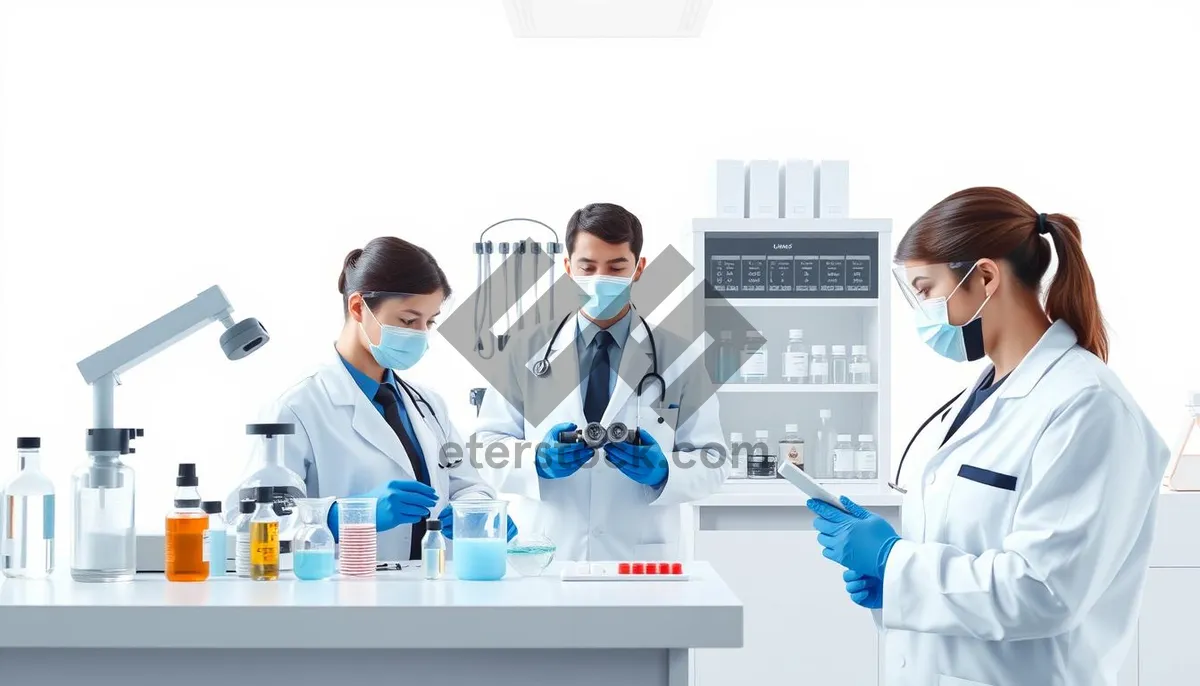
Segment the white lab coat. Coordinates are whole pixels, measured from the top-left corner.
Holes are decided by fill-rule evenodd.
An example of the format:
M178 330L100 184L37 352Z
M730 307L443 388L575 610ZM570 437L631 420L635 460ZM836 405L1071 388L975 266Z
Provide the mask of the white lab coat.
M918 436L898 477L908 492L903 502L901 540L893 547L884 572L883 609L875 613L886 635L886 683L892 686L1111 686L1130 649L1136 626L1156 513L1158 489L1169 457L1166 445L1108 367L1077 344L1075 333L1062 321L1055 323L997 391L976 409L950 440L939 446L974 385ZM965 465L1016 478L1014 490L981 482L1000 477L959 474Z
M329 361L283 394L266 413L263 422L296 424L296 433L285 437L285 465L304 479L309 497L346 497L363 494L392 480L417 480L399 438L357 384L335 352ZM442 447L447 444L463 446L441 397L433 390L409 383L433 408L414 402L402 388L400 393L425 459L425 466L439 499L431 514L435 518L451 499L496 497L493 489L487 486L467 459L453 467L442 467ZM378 535L377 558L381 561L409 560L412 525L403 525ZM252 468L259 458L251 458Z
M639 379L651 369L651 347L644 328L636 318L622 352L617 383L601 422L606 428L618 420L633 429L640 413L642 427L652 434L669 459L668 480L660 490L637 483L603 459L603 448L591 463L565 479L543 479L537 474L533 452L552 426L564 422L585 425L576 342L578 314L549 342L557 321L510 345L520 346L509 369L508 387L520 389L515 407L493 388L486 392L477 423L477 438L486 457L488 445L501 444L510 458L500 469L483 469L489 481L513 502L514 518L523 532L546 534L557 546L559 560L672 560L680 556L681 506L716 492L728 477L731 465L716 451L671 452L679 443L723 445L718 402L702 364L692 365L686 356L676 364L685 343L660 328L655 332L660 372L667 381L667 394L660 407L658 383L648 383L640 397L624 379ZM555 406L546 419L535 425L524 416L523 409L547 402L538 392L551 392L551 377L566 374L573 392ZM550 346L551 371L546 378L535 378L530 371ZM681 410L687 421L676 427ZM561 380L552 386L564 388Z

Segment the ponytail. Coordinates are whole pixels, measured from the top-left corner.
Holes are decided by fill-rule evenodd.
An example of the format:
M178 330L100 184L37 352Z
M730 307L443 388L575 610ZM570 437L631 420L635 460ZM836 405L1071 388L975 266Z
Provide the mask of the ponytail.
M1088 350L1106 363L1108 359L1109 343L1104 321L1100 309L1093 277L1083 253L1080 231L1075 222L1064 214L1044 215L1045 231L1052 239L1058 260L1057 269L1047 294L1045 306L1047 314L1052 321L1062 319L1075 331L1080 346Z

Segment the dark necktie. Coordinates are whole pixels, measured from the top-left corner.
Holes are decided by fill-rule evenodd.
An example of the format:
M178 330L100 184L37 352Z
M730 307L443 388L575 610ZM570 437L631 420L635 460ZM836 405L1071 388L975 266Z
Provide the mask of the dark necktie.
M401 415L400 400L397 390L389 382L381 384L373 400L382 406L385 420L399 439L407 455L417 480L426 485L430 485L430 479L413 438L405 428ZM421 541L426 532L425 519L412 525L412 535L410 543L410 560L420 559L421 551Z
M610 398L609 384L611 367L609 349L616 342L608 331L602 330L595 335L592 345L596 348L588 378L588 384L584 404L585 419L589 422L597 422L601 421Z

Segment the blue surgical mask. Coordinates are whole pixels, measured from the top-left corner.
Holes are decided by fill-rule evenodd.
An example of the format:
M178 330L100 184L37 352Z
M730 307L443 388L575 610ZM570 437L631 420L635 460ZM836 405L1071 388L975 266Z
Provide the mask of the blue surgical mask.
M364 304L363 309L371 314L372 318L380 325L381 333L379 345L369 342L371 337L367 336L370 350L376 361L384 368L403 371L409 369L417 363L428 349L428 331L380 324L368 307Z
M977 311L967 323L961 326L952 325L949 321L948 301L970 274L969 272L949 296L940 298L934 298L924 301L921 307L914 308L914 313L918 335L930 348L947 359L959 362L978 360L984 356L981 312L991 296L987 296Z
M594 319L609 319L616 316L629 303L632 279L627 277L601 276L576 276L573 280L584 292L588 296L588 300L581 308L583 313Z

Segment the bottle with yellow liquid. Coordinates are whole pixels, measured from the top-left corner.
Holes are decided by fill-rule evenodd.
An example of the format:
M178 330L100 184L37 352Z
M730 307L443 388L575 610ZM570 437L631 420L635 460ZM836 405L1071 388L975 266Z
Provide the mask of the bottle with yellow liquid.
M195 464L186 463L178 465L177 488L174 500L174 510L166 517L165 554L165 576L170 582L194 582L207 580L209 573L209 562L205 547L206 532L208 528L208 515L202 510Z
M256 492L257 507L250 521L250 579L261 581L273 581L278 579L280 566L279 519L274 510L274 496L272 487L257 487Z

